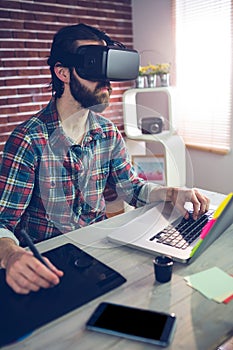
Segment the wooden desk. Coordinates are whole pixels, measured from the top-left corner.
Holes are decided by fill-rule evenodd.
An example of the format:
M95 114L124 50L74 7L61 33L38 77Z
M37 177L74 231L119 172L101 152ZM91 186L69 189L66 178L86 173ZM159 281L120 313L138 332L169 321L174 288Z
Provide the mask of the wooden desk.
M158 347L107 335L103 335L95 332L85 330L85 323L98 304L102 301L107 301L167 312L174 312L177 316L177 327L173 342L167 349L180 350L214 350L233 331L233 300L228 304L219 304L204 297L198 292L187 286L183 278L185 276L211 267L216 266L233 275L233 226L227 230L219 240L215 241L213 245L207 249L206 253L190 265L175 264L171 282L164 284L155 283L152 260L152 255L125 247L114 247L106 238L113 228L121 225L137 215L140 208L110 219L98 224L72 232L64 236L55 238L38 244L38 249L42 252L68 242L75 244L118 271L127 278L127 282L120 287L43 327L35 331L31 336L16 344L5 347L2 349L27 350L92 350L131 350L162 349ZM225 196L207 192L213 204L218 204Z

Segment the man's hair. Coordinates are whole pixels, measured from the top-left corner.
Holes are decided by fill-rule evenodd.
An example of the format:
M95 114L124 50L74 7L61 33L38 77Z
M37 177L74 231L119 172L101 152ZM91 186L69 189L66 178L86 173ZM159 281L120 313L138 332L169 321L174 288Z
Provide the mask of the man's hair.
M47 62L50 67L51 74L52 80L51 84L53 93L54 93L56 98L60 98L62 96L64 89L64 84L56 75L54 71L54 67L58 62L62 62L62 57L71 54L75 53L77 46L76 40L88 40L101 41L103 40L109 42L110 38L102 31L94 27L90 26L81 23L75 25L67 26L62 28L55 34L52 45L49 58L48 58ZM71 67L69 67L71 72Z

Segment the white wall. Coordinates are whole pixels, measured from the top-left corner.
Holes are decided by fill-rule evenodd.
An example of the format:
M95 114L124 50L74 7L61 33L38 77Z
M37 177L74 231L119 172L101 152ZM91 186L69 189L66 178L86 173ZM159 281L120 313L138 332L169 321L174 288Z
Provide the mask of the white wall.
M172 37L171 6L171 0L132 0L133 20L134 42L134 46L141 54L141 62L143 66L149 62L153 63L164 62L174 62L174 50L172 46ZM193 150L188 150L187 160L188 158L187 173L187 185L223 193L227 194L233 190L233 153L226 155L213 154L209 152ZM232 141L233 139L233 117L232 119ZM232 147L233 149L233 140Z

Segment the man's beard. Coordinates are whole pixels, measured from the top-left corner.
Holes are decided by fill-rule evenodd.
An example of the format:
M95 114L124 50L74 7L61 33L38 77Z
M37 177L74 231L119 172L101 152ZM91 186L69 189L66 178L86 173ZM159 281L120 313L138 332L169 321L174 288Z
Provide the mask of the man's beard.
M74 76L73 71L70 76L70 90L73 97L83 108L86 108L91 110L95 112L102 112L108 107L109 103L109 99L112 89L109 81L102 81L98 83L94 91L93 92L89 89L80 83L78 79ZM105 93L100 93L100 89L104 87L108 87L109 94Z

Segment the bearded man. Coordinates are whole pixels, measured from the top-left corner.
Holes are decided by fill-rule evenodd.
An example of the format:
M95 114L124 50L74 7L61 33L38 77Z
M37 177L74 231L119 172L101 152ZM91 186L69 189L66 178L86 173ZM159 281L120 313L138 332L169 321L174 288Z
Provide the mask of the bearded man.
M209 200L196 189L183 189L163 187L143 180L135 172L130 160L122 135L113 123L99 114L108 106L111 92L111 84L108 78L92 76L87 72L86 77L79 69L80 63L76 62L78 49L87 47L92 50L96 47L100 52L105 47L123 47L120 43L114 41L102 31L84 24L78 24L62 28L54 37L48 62L51 71L53 96L47 106L42 110L17 127L12 133L6 143L1 164L0 178L0 266L6 270L6 281L15 292L24 294L58 284L63 273L47 260L48 268L22 247L26 245L21 231L25 229L34 243L48 239L106 219L106 207L104 193L106 186L114 189L122 199L135 208L152 202L169 201L176 205L184 215L188 215L184 207L185 202L189 201L193 204L194 218L208 210ZM95 60L90 57L90 70ZM119 61L119 66L125 63Z

